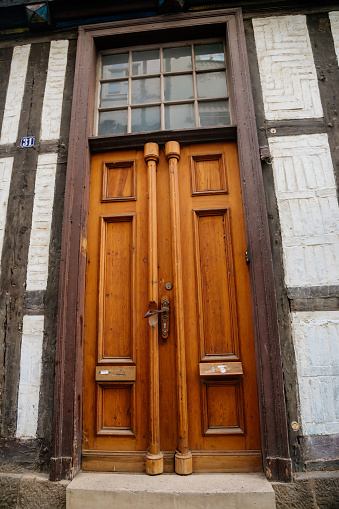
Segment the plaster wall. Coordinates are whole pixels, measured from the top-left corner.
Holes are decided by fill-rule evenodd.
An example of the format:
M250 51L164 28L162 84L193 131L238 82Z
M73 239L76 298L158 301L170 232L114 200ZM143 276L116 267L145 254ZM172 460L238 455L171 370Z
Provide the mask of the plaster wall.
M50 41L48 37L28 37L30 44L11 41L8 47L1 40L0 49L0 228L1 277L0 284L0 468L18 471L28 468L44 468L46 458L49 458L53 410L54 374L57 306L62 220L68 140L74 72L76 40L64 38ZM20 148L21 137L35 136L35 145L28 148Z
M281 225L284 250L285 282L287 287L315 286L334 285L339 283L339 210L332 161L326 133L296 136L283 136L269 139L270 150L273 158L273 171Z
M320 117L323 113L317 81L317 77L306 22L306 16L300 15L291 16L271 17L254 19L253 23L263 95L266 118L270 120L294 119Z
M329 12L329 17L331 25L331 29L334 42L334 46L336 51L338 61L339 63L339 11L334 11L330 13Z
M313 312L294 312L291 316L293 327L294 341L298 365L298 378L302 410L302 422L304 434L310 435L321 434L339 434L339 311L315 311Z
M50 237L54 197L55 179L58 156L57 151L45 154L40 154L37 163L30 239L27 268L26 291L45 291L47 287ZM20 365L20 376L18 398L18 412L16 437L21 438L36 438L38 422L39 396L40 392L42 351L44 328L44 316L24 315ZM51 42L49 56L46 84L42 108L41 129L40 140L46 140L58 139L60 132L62 105L69 41L65 40ZM31 376L26 376L28 370ZM26 368L32 366L32 369Z
M289 291L298 288L309 289L322 287L335 288L339 281L339 211L334 169L327 133L314 133L289 136L268 136L276 196L281 228L285 285ZM290 16L272 17L253 20L254 32L266 120L287 120L316 119L323 116L315 66L305 15ZM330 435L339 433L339 412L338 389L339 385L338 354L339 335L337 311L309 311L291 313L291 329L296 358L300 403L300 422L304 435ZM339 36L338 13L329 13L337 55Z

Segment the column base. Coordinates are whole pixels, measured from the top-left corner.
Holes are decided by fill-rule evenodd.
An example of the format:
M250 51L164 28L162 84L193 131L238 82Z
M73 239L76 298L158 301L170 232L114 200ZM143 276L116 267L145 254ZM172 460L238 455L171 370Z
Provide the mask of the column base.
M175 470L176 474L183 475L187 475L192 474L193 471L192 454L191 452L185 453L181 453L177 451L176 450L175 457Z
M163 473L163 455L162 453L156 454L147 453L146 456L146 473L149 475L158 475Z

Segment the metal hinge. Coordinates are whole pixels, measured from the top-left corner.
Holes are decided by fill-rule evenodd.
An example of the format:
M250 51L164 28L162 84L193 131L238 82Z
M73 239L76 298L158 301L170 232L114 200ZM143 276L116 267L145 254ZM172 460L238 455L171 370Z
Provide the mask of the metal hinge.
M260 156L261 160L266 162L268 164L272 164L272 159L269 147L270 146L266 145L260 147Z

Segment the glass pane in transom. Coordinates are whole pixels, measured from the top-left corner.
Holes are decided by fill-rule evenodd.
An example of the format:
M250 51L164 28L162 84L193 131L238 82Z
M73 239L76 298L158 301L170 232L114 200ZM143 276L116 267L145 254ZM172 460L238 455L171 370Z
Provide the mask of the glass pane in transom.
M161 125L160 120L160 106L153 107L132 108L132 132L147 132L160 130Z
M218 67L225 67L225 62L224 51L222 43L218 43L216 44L210 44L196 45L194 46L195 56L195 64L197 69L206 69Z
M154 50L138 51L133 51L132 56L132 75L138 75L155 74L160 73L160 63L159 48Z
M102 83L101 87L100 100L100 108L112 107L122 105L127 105L128 95L128 80L118 81Z
M111 55L102 55L102 79L111 79L128 76L129 72L129 56L128 52L123 54Z
M206 101L199 103L199 126L203 127L220 126L224 126L230 124L230 120L229 105L228 101Z
M178 105L173 105L165 106L165 129L173 129L190 128L195 127L195 123L194 108L193 104L182 104Z
M101 136L112 135L123 134L127 132L127 109L122 110L116 110L104 112L99 112L99 122L98 135Z
M164 68L164 72L175 72L189 70L193 69L192 68L191 46L187 46L186 47L172 48L164 48L163 52Z
M226 77L224 70L219 72L212 72L197 74L197 80L198 98L204 98L223 97L227 96Z
M187 74L188 75L166 76L164 78L164 95L165 101L184 100L191 99L194 97L193 88L193 78L191 74Z
M132 103L135 104L145 103L160 102L160 78L142 78L133 80L132 87Z

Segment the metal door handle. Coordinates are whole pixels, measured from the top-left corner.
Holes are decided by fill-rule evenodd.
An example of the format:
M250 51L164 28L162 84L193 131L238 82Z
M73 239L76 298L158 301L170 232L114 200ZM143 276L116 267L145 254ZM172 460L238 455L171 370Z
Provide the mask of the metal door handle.
M169 308L167 307L163 307L159 310L152 309L147 312L144 316L144 318L149 318L151 316L156 314L167 313L169 312Z
M170 311L169 304L169 300L166 298L164 298L161 303L162 306L160 310L150 309L144 316L144 318L148 318L154 315L156 315L160 314L161 316L161 332L162 338L166 340L168 338L169 330L169 315Z

